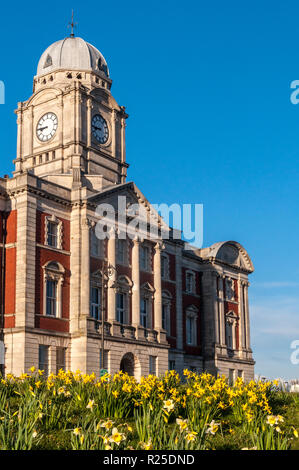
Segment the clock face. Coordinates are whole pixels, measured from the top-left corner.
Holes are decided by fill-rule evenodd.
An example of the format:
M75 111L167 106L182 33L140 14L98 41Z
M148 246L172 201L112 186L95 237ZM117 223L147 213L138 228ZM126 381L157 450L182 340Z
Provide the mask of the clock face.
M98 115L93 116L91 126L92 134L99 143L103 144L107 142L109 134L108 126L106 121L105 120L101 115L97 114Z
M36 133L37 136L40 141L45 142L49 141L54 135L56 132L58 125L58 119L57 117L54 113L50 112L41 117L37 124Z

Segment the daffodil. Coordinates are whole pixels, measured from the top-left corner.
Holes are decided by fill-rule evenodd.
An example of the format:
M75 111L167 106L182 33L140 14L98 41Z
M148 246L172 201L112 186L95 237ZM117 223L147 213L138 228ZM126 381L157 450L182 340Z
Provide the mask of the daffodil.
M86 408L88 409L92 409L94 405L94 400L90 400L87 405Z
M174 409L175 405L173 401L173 400L168 399L170 400L167 400L163 401L164 405L163 408L167 410L167 412L169 412Z
M197 433L195 432L190 432L188 433L187 433L185 437L188 442L191 442L195 440L196 438Z
M213 419L209 425L208 424L208 429L206 431L207 434L210 434L215 435L218 430L218 429L220 425L220 423L216 423Z
M120 433L116 427L114 428L113 428L111 436L109 440L112 443L117 443L115 444L119 445L121 441L125 439L125 438L124 434Z

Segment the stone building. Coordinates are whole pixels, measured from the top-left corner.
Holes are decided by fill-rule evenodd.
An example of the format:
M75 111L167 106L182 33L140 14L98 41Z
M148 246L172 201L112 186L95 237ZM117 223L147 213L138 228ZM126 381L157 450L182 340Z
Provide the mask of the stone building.
M41 56L33 83L33 95L26 101L17 104L17 152L13 177L0 178L1 258L1 303L4 315L5 371L19 374L33 366L55 372L61 367L100 375L102 337L101 308L105 306L104 343L104 365L112 374L121 368L138 377L151 373L160 374L169 368L182 372L184 368L228 375L231 379L242 375L246 381L254 377L254 363L251 352L248 298L248 275L254 269L245 248L233 241L218 243L203 249L186 250L184 242L172 236L165 240L162 236L163 221L133 182L126 182L127 172L125 133L127 116L124 106L119 106L110 91L112 83L106 61L97 49L82 39L72 36L51 45ZM99 240L96 232L100 217L97 211L99 205L110 204L126 223L131 219L129 206L137 203L152 215L157 229L156 240L149 237L121 238L119 225L109 239ZM107 261L111 267L104 291L105 295L102 303L102 267ZM126 205L121 211L117 205L120 195L126 199Z

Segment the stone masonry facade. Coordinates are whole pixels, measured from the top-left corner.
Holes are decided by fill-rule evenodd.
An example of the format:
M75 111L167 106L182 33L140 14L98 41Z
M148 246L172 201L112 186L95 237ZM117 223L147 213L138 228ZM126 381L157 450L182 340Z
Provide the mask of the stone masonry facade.
M238 375L249 381L254 377L254 362L250 345L250 326L248 292L248 276L254 268L247 252L238 242L230 241L217 243L207 248L187 250L183 241L175 238L171 230L168 240L161 237L163 221L133 182L127 182L127 171L125 135L127 114L124 107L118 105L110 91L112 83L106 63L100 52L80 38L71 37L51 45L41 57L34 81L33 94L27 101L19 103L16 111L18 128L17 151L13 176L0 178L0 239L1 275L5 288L0 291L4 308L5 373L21 374L32 366L43 367L49 372L55 372L61 367L99 375L101 367L102 328L101 313L104 306L104 366L112 374L121 369L138 377L152 373L160 375L170 368L182 373L184 368L226 375L233 381ZM156 240L146 236L120 238L121 227L116 225L112 236L102 241L97 238L97 225L101 217L96 210L100 204L108 204L119 211L118 202L121 195L127 204L122 214L126 224L132 219L128 209L130 204L138 204L153 214L157 230ZM105 263L113 268L102 290L102 268Z

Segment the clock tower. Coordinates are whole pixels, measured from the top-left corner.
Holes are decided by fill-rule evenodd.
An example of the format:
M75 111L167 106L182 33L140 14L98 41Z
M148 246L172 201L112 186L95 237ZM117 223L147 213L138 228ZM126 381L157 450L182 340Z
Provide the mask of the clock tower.
M33 86L33 94L27 101L19 103L17 111L18 137L14 176L27 172L70 188L84 186L98 191L107 185L125 183L127 168L125 149L125 123L128 116L124 107L118 105L110 91L112 85L106 60L96 48L82 39L72 36L56 42L47 48L40 58Z

